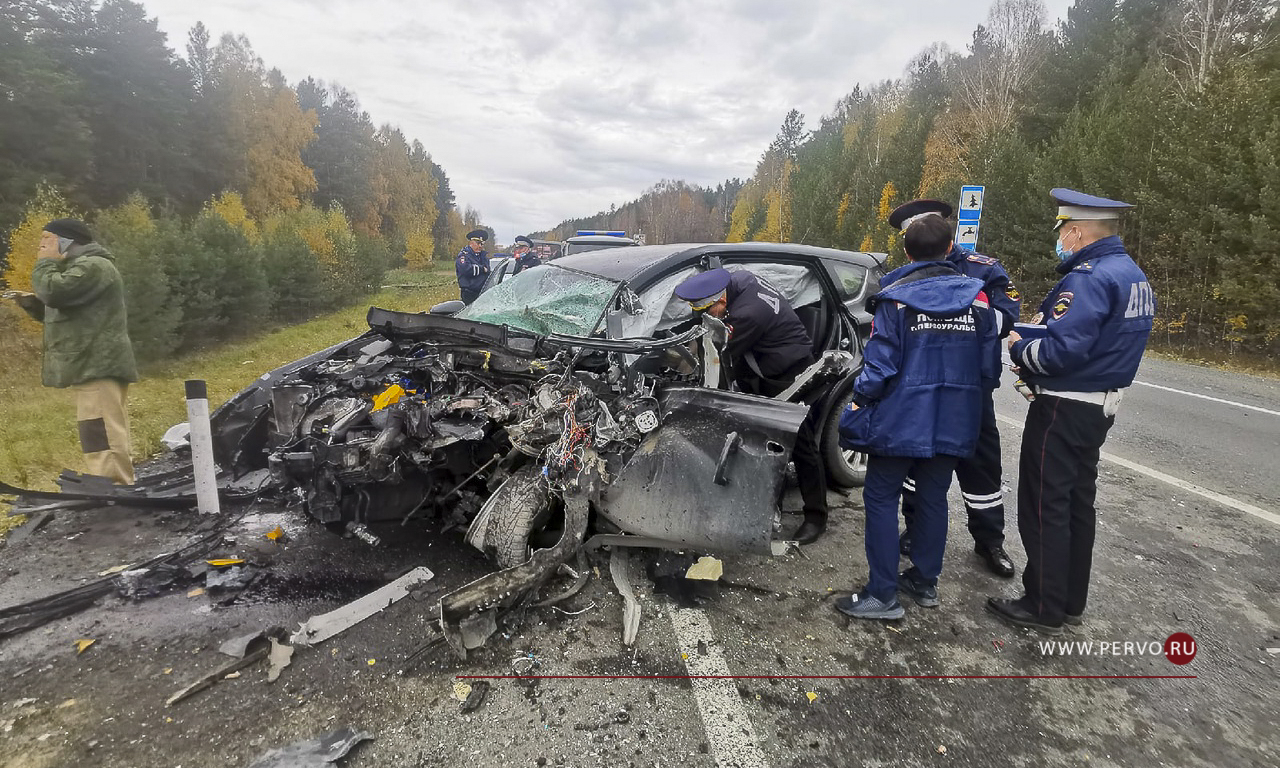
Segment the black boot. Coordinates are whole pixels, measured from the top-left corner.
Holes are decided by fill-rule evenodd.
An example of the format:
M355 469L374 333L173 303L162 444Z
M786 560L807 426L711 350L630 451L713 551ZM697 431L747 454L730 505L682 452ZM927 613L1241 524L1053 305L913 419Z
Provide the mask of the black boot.
M827 524L827 511L818 512L806 511L804 515L804 520L794 534L793 539L801 544L810 544L814 542L825 532Z

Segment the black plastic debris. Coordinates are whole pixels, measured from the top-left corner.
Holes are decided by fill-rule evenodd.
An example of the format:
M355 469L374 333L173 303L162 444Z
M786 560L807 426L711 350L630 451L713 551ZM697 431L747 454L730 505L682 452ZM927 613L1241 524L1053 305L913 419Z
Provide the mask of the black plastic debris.
M460 705L460 712L467 713L474 711L482 704L486 697L490 687L489 683L485 681L476 681L471 684L471 689L466 698Z
M270 751L250 764L247 768L325 768L346 756L355 746L364 741L373 739L372 734L347 727L327 735L302 741Z

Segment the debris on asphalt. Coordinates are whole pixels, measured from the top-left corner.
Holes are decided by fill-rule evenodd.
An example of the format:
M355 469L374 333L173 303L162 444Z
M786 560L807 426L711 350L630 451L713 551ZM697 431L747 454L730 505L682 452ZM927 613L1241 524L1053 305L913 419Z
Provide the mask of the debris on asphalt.
M259 575L259 571L251 566L245 565L233 565L226 568L210 570L205 574L206 578L205 587L210 593L218 590L227 591L237 591L245 589L253 583Z
M460 705L460 712L465 713L471 712L478 708L484 701L491 685L486 681L477 681L470 687L470 691Z
M939 745L937 749L937 753L943 755L947 754L947 748L943 745Z
M191 598L196 597L202 595L206 593L206 589L202 587L198 587L191 590L187 593L187 597Z
M539 662L533 652L528 654L512 658L512 670L515 675L520 676L530 674L535 668L539 666Z
M572 616L576 616L581 615L597 607L597 606L594 600L587 606L577 611L570 611L557 606L553 606L555 610L565 615Z
M470 684L464 681L459 680L454 682L453 689L454 698L461 702L466 700L471 693L472 687Z
M806 696L810 704L814 703L818 697L817 693L813 692L806 692Z
M246 561L240 558L224 558L220 559L210 559L205 562L210 566L217 568L223 568L231 566L240 565L244 564Z
M411 590L422 585L434 578L434 573L426 567L418 567L396 580L331 612L311 617L290 638L291 644L307 646L317 644L334 636L376 614L407 596Z
M993 639L992 642L994 649L998 652L1002 652L1005 645L1003 641L997 639Z
M127 563L121 565L115 566L99 572L97 575L101 577L107 576L129 570L134 565L131 563Z
M275 528L265 534L267 539L274 542L280 542L287 539L287 535L281 526L277 525Z
M8 546L20 544L40 529L54 518L54 511L42 511L30 515L25 523L9 533L6 540Z
M373 739L372 734L364 731L356 731L349 726L324 736L300 741L281 748L273 749L250 764L247 768L324 768L344 758L355 746L364 741Z
M92 639L80 639L73 642L77 650L77 655L81 654L91 646L95 644L96 640Z
M166 706L171 706L215 684L230 674L255 664L268 656L269 649L264 647L242 658L225 665L203 676L170 697L166 701Z
M723 576L723 561L710 556L702 556L692 565L688 568L685 574L686 579L696 580L717 581Z
M623 644L628 647L634 644L637 635L642 612L631 583L629 555L625 547L616 547L612 550L609 565L610 572L617 589L624 600L623 629Z

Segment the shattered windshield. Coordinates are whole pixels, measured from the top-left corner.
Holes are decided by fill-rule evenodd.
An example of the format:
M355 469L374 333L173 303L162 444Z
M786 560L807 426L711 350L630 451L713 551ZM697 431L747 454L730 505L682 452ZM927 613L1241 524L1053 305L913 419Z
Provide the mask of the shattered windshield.
M618 282L549 264L527 270L492 287L479 296L475 302L458 313L455 317L499 325L503 324L541 335L553 333L589 337L618 287Z

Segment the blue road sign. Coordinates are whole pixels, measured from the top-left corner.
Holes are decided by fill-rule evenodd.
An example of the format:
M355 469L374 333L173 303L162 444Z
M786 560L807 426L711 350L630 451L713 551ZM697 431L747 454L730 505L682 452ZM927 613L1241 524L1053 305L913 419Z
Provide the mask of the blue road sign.
M956 244L971 250L976 250L977 237L979 228L979 221L958 221L956 234L954 239Z
M977 222L981 217L985 187L977 185L962 185L960 200L957 209L957 220L961 222Z

